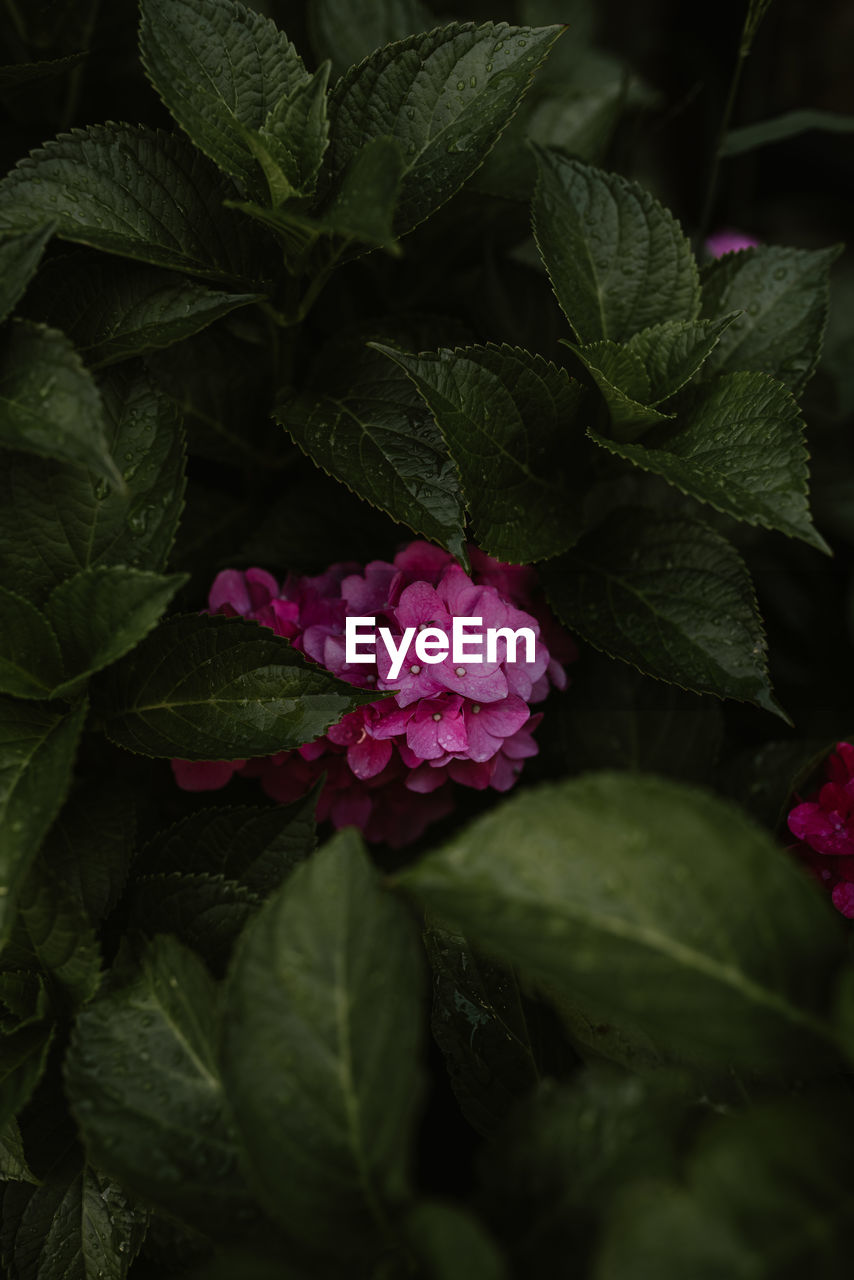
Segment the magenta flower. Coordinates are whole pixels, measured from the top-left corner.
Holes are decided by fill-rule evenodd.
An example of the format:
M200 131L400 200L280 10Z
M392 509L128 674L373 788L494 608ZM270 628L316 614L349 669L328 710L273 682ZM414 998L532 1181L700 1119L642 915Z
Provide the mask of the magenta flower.
M340 564L315 577L289 576L281 586L264 569L226 570L217 575L208 598L211 611L251 618L285 636L305 655L351 685L393 691L395 697L352 711L320 738L296 750L249 761L171 763L177 783L186 790L217 790L235 774L258 778L267 795L283 804L301 797L325 774L318 807L318 819L361 828L368 839L400 846L418 837L428 824L452 811L455 785L504 791L515 785L526 758L538 753L533 733L542 715L532 716L529 704L543 700L551 686L566 687L565 664L576 657L575 645L542 601L533 569L501 564L472 547L470 577L445 550L414 540L389 563L375 560L364 567ZM461 661L427 646L437 642L428 628L450 637L456 619L481 618L483 630L496 629L495 652L476 651L483 661ZM396 676L390 650L381 643L369 662L347 662L345 627L347 618L375 618L377 628L385 628L401 661ZM531 641L509 653L507 630L529 629ZM435 660L421 661L414 649L421 635L422 651Z
M719 258L729 253L759 246L760 242L752 236L733 228L722 228L709 236L704 243L705 252L711 257Z
M834 904L843 915L854 918L854 745L841 741L827 760L825 766L825 779L811 798L795 806L788 815L788 827L799 842L793 849L814 876L831 891Z

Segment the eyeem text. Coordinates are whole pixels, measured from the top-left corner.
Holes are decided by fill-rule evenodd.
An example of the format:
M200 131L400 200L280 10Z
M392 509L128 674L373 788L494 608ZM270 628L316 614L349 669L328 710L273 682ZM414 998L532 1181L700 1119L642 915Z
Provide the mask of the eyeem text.
M394 680L399 676L406 656L413 641L415 654L420 664L439 664L450 655L452 663L461 665L482 663L515 662L519 640L524 642L524 662L535 662L536 638L533 628L521 627L515 630L509 627L488 628L483 631L483 619L479 617L453 617L451 639L442 628L429 625L407 627L398 642L387 627L376 628L376 617L357 616L345 618L345 662L350 663L375 663L377 634L392 661L387 678ZM506 655L498 656L498 645L502 639L506 645ZM480 634L466 634L469 629L480 628Z

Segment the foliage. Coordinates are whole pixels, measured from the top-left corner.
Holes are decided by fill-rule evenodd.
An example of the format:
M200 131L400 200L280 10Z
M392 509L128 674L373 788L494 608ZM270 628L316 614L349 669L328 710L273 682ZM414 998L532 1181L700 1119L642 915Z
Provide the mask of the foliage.
M592 4L523 0L494 21L433 2L150 0L111 6L76 0L64 6L2 7L0 88L16 162L0 185L0 1249L11 1280L143 1280L152 1276L394 1280L839 1276L847 1274L854 1201L850 1132L854 971L846 923L786 849L780 811L854 722L851 647L852 456L841 429L850 410L850 309L832 312L828 359L821 359L837 247L818 231L801 248L769 243L708 262L698 201L680 201L684 227L630 143L662 107L653 90L594 41ZM388 561L413 535L442 547L466 569L481 554L533 570L541 597L580 645L569 688L546 701L537 760L514 796L475 795L412 848L394 851L314 820L319 788L294 805L263 804L242 775L215 801L177 790L167 760L251 763L305 747L384 695L339 680L269 628L204 610L215 572L260 564L281 577ZM817 127L844 140L851 117L810 110L727 131L731 101L716 143L697 132L711 166ZM748 5L738 68L760 35L768 2ZM104 48L121 71L97 78Z

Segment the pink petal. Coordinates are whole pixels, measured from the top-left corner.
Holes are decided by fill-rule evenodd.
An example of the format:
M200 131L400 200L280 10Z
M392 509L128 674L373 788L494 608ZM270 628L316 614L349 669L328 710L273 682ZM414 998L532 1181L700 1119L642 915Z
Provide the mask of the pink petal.
M365 736L363 740L349 747L347 753L347 762L354 775L361 779L370 778L378 774L384 769L392 754L392 743L388 741L381 741Z

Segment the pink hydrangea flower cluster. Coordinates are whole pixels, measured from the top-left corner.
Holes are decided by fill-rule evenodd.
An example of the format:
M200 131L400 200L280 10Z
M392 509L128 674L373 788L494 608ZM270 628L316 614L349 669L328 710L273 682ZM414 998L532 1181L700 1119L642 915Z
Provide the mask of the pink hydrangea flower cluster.
M815 877L831 891L834 905L845 917L854 918L854 745L841 741L827 760L825 768L826 779L812 796L792 809L788 816L788 827L800 843L794 848Z
M338 563L317 577L289 575L281 585L265 569L225 570L217 575L209 595L210 611L254 619L290 640L295 648L343 680L360 687L393 691L394 696L352 711L322 737L295 750L248 761L171 763L178 785L190 791L222 788L234 774L258 777L266 794L279 802L290 802L305 794L323 773L327 776L318 804L318 817L336 826L357 825L369 839L399 847L418 837L428 824L453 809L453 784L506 791L517 781L525 759L538 753L533 733L542 717L529 707L545 698L550 686L566 687L564 664L576 657L575 645L538 596L535 572L527 567L505 565L470 547L472 572L469 576L445 550L417 540L397 554L393 562L374 561L365 566ZM421 665L410 646L397 679L390 679L391 661L384 645L378 645L375 663L346 663L345 620L348 616L375 617L377 627L388 627L398 647L407 628L438 627L450 636L453 617L481 617L485 628L531 628L537 638L532 662L521 645L514 661L507 661L506 643L499 637L495 660L466 666L454 663L450 654L439 663Z

